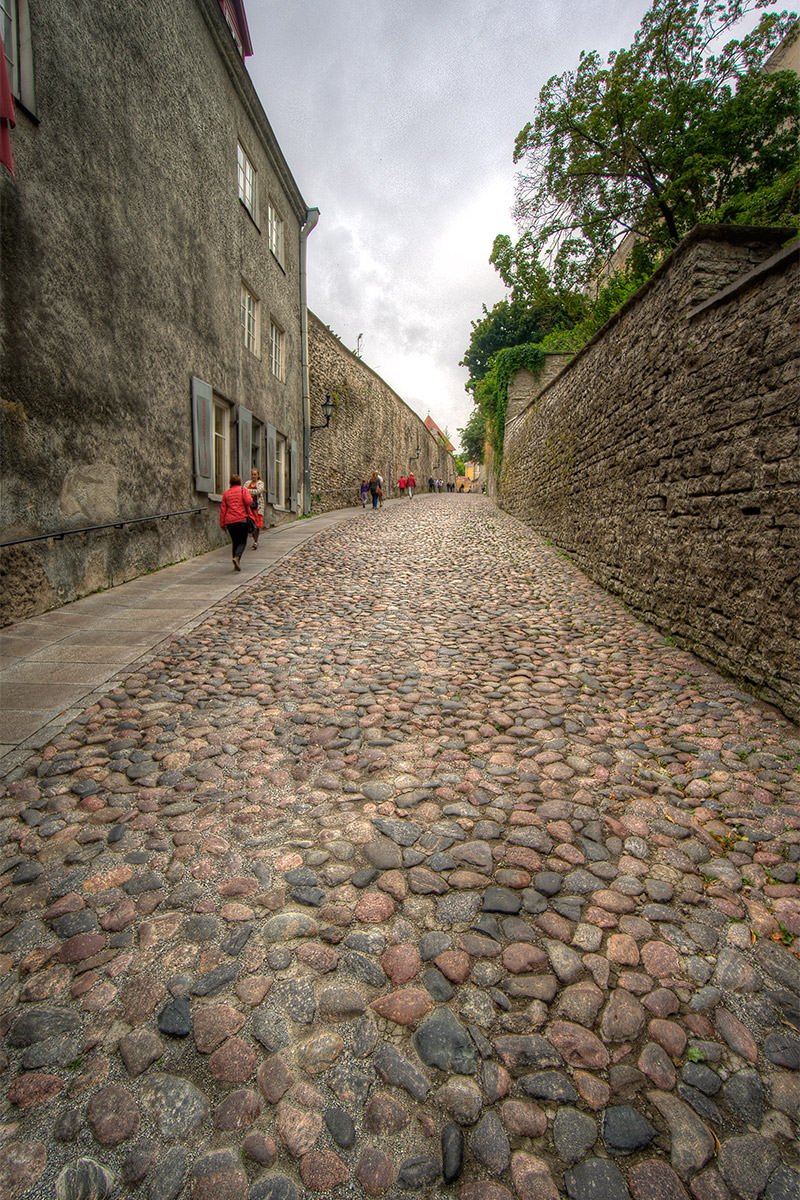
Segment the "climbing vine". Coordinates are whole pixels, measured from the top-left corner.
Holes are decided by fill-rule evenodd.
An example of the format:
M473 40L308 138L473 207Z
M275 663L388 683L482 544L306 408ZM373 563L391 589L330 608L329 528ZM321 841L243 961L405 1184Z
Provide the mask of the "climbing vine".
M507 390L509 382L519 370L526 369L537 376L545 362L545 354L540 344L523 344L499 350L491 359L488 372L476 387L475 398L486 418L487 426L487 437L493 450L495 470L498 480L501 472L507 403Z

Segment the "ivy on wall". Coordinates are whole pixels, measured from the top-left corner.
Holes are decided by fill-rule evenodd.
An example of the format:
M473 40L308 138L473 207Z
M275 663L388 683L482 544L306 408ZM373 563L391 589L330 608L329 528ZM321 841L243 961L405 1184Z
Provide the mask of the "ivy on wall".
M545 363L545 353L541 345L537 343L519 345L502 349L493 356L487 373L477 386L475 395L476 401L486 416L487 426L487 438L492 448L495 473L499 480L501 474L507 403L507 390L510 381L519 370L525 369L538 377Z

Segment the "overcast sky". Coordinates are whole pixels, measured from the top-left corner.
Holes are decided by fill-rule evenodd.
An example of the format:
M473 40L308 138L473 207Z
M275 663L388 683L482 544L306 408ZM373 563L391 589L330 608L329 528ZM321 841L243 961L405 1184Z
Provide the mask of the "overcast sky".
M470 325L506 293L488 259L497 233L515 234L511 213L514 196L513 145L518 131L533 117L539 89L550 76L575 67L582 48L606 53L631 43L649 0L384 0L244 0L254 52L246 64L290 168L309 207L319 207L322 217L308 240L308 306L353 350L361 333L361 357L423 418L429 413L459 446L457 430L466 424L473 404L463 387L468 373L458 365L469 343Z

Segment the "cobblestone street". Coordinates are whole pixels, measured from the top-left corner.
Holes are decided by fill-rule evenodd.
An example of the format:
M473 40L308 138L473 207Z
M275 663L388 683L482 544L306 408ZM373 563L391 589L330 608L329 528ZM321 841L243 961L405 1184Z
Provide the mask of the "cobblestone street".
M156 1200L299 1200L304 1196L551 1200L799 1200L800 1185L800 730L639 621L526 528L480 496L424 495L345 518L242 587L149 663L124 678L3 783L0 879L0 1200L141 1197Z

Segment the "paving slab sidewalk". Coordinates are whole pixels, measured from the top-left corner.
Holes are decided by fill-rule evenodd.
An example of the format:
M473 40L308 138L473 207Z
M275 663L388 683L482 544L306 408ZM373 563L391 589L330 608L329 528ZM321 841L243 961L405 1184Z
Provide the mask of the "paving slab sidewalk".
M46 745L67 723L112 686L119 673L150 657L164 640L194 627L220 601L260 579L288 554L325 529L351 519L366 518L363 510L352 507L290 522L262 533L258 550L247 549L240 574L232 570L229 546L174 564L0 630L0 777L17 766L34 750Z

